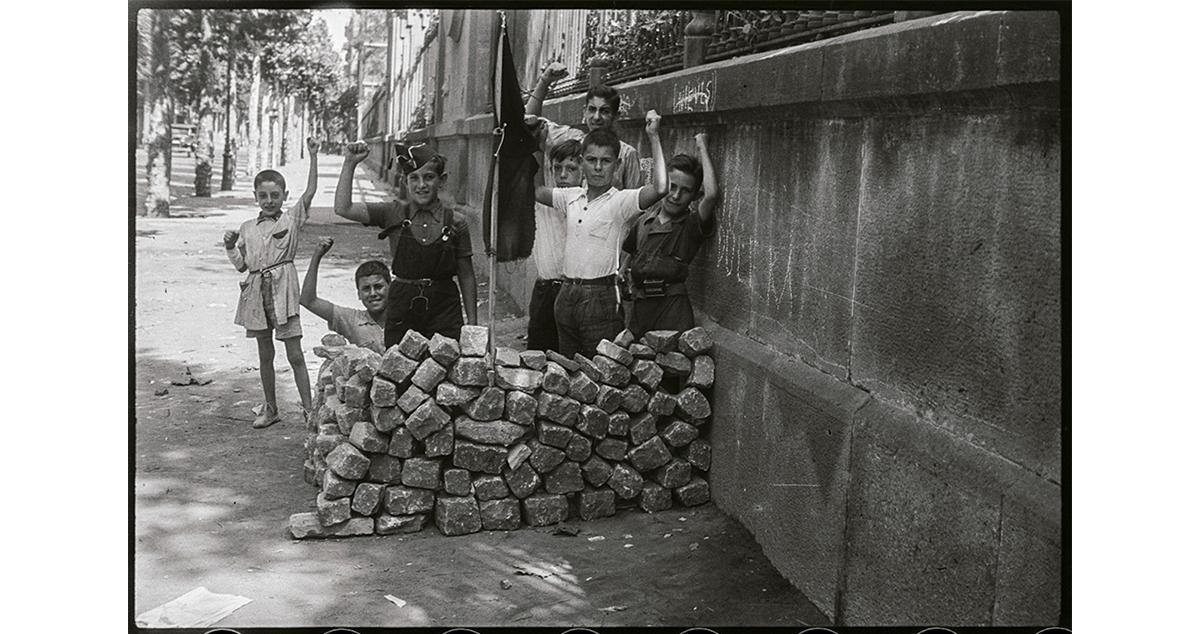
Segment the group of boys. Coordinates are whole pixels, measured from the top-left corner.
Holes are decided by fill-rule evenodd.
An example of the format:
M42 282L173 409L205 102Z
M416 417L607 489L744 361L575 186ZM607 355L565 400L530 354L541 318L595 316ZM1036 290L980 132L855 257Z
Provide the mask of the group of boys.
M645 131L652 151L652 182L643 185L639 153L612 131L621 103L616 89L598 85L585 95L584 132L540 118L542 102L549 87L567 72L560 63L547 66L525 108L543 154L543 184L536 186L534 261L538 274L530 302L527 348L593 356L601 340L614 338L627 326L636 337L655 329L686 330L695 324L684 281L700 244L711 235L718 188L703 132L695 136L699 158L682 153L665 162L658 132L661 117L652 109L646 113ZM284 177L273 169L258 173L253 183L260 214L224 236L227 254L238 271L247 271L235 319L258 344L260 371L266 402L253 427L266 427L279 421L274 388L274 338L283 341L306 415L311 408L311 392L300 339L299 306L306 307L352 343L381 352L399 342L410 328L429 338L435 333L457 339L464 324L477 324L475 273L471 264L472 246L465 212L438 197L447 180L446 159L425 145L399 146L395 160L405 177L400 199L385 203L354 203L351 196L355 169L368 155L366 143L349 143L335 194L335 214L380 230L378 237L388 239L392 266L373 259L358 266L354 278L363 309L339 306L317 296L318 265L334 244L332 238L320 238L300 289L293 260L316 187L316 143L309 138L310 169L306 191L289 211L282 211L287 192ZM623 282L633 298L628 323L624 319L620 288ZM627 253L626 274L618 276Z

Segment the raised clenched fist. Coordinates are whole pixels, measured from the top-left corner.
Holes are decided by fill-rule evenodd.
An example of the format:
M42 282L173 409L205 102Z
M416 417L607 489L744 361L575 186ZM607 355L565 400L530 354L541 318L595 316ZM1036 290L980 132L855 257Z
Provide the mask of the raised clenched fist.
M658 134L661 117L655 110L652 109L647 111L645 119L646 121L646 133L649 135L654 135Z
M356 164L366 159L369 153L368 145L363 142L354 142L347 145L345 151L346 160Z

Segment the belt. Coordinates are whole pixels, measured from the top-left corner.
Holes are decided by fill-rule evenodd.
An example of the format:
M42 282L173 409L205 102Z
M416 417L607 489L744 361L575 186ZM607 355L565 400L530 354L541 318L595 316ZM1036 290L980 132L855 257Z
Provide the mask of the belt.
M566 284L575 285L600 286L607 285L613 285L616 281L616 275L609 275L604 277L588 279L572 278L565 278L561 281Z
M535 280L535 286L550 285L561 285L564 280L560 278L539 278Z
M687 294L686 282L640 284L635 282L632 291L634 299L646 299L662 297L683 295Z
M280 267L284 265L293 263L292 259L287 261L283 261L269 266L258 270L252 270L248 273L255 274L259 274L267 272Z
M436 283L447 282L452 280L452 278L448 277L446 278L423 278L417 279L393 278L393 282L397 283L428 287Z

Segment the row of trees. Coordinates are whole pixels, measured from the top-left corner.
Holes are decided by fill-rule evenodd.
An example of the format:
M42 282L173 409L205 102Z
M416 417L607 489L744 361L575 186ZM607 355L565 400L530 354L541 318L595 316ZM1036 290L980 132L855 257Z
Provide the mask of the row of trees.
M139 214L167 216L170 208L171 125L177 111L188 113L196 126L195 141L196 162L195 195L210 196L216 137L223 137L221 190L232 189L236 171L237 144L246 147L250 172L274 161L267 156L274 144L268 143L263 126L270 126L270 113L279 113L279 164L290 161L297 124L314 136L329 139L337 130L352 134L357 95L343 76L324 21L315 19L312 10L145 9L138 12L138 70L148 159L146 165L147 195Z

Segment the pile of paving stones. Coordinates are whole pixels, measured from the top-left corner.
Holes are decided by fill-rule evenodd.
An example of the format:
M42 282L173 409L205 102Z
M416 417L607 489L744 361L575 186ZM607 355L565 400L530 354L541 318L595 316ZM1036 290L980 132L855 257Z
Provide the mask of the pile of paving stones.
M496 372L490 386L486 327L465 326L458 341L437 334L430 340L413 330L383 355L349 344L339 334L327 334L314 352L325 359L317 379L318 406L309 420L304 479L318 488L315 511L290 516L290 533L297 538L420 532L430 520L446 535L551 525L574 516L586 520L615 515L618 509L635 508L650 512L707 503L711 445L703 437L711 416L709 395L714 379L711 337L702 329L649 332L637 343L629 331L599 344L597 356L567 358L557 353L496 348Z

